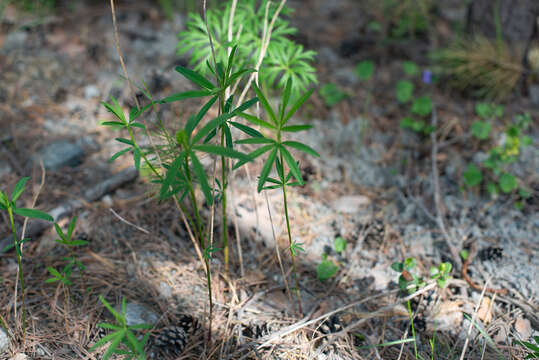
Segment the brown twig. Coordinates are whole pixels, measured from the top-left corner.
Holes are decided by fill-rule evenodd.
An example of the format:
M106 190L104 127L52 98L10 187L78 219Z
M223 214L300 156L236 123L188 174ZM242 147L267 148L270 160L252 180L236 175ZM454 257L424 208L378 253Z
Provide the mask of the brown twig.
M507 295L508 290L504 288L499 289L495 289L481 286L473 281L467 274L468 266L471 262L476 253L476 243L474 242L471 246L468 256L465 261L462 267L461 275L472 288L479 291L483 291L484 288L486 292L488 292L496 294Z

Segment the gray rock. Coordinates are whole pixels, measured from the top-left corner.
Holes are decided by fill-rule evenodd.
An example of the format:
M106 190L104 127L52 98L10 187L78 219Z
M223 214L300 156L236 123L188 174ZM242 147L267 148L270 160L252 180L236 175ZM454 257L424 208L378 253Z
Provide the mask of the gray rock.
M148 324L153 325L158 321L159 317L156 313L144 306L140 304L134 303L126 303L126 312L125 316L127 326L130 326L138 324Z
M0 328L0 354L1 354L8 351L9 349L9 338L5 331L4 330Z
M159 288L158 290L161 296L165 298L170 298L172 295L172 289L170 286L170 285L163 281L162 280L159 284Z
M0 178L1 178L12 172L12 169L10 165L7 161L0 161Z
M355 69L353 69L349 67L345 67L343 68L337 68L334 73L334 76L338 83L343 85L346 86L352 86L357 85L360 81L358 76L354 70Z
M529 97L531 102L534 106L539 108L539 84L533 84L529 86Z
M100 96L100 92L96 85L89 85L84 88L84 97L87 99L95 98Z
M62 141L53 142L41 149L35 157L35 161L37 162L41 159L46 169L51 170L57 170L68 165L74 167L81 164L84 156L84 153L81 147L70 142L61 140Z
M4 45L0 50L0 51L8 53L11 51L16 50L23 47L25 42L28 37L28 34L24 31L16 31L7 35L5 39Z

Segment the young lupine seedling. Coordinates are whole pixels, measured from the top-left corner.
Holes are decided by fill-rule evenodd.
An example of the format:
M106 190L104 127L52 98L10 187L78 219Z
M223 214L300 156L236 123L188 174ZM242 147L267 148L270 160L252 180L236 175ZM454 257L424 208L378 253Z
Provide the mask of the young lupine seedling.
M70 257L65 257L62 259L68 263L59 271L52 267L47 267L48 270L52 277L46 280L46 283L52 283L60 281L64 285L68 286L72 285L70 278L74 268L77 268L82 276L85 267L82 263L76 256L73 249L76 247L85 245L89 242L79 239L73 239L73 233L77 219L74 215L69 225L66 233L64 233L60 226L56 222L54 225L59 238L56 242L66 247L70 253Z
M452 268L452 264L447 262L443 262L437 267L431 267L430 270L430 274L432 279L436 280L439 287L441 288L445 288L448 278L449 280L451 270Z
M336 84L332 83L327 83L320 88L320 93L325 103L329 107L333 107L348 97L348 94L340 89Z
M13 236L13 245L7 247L2 250L5 251L13 247L15 248L17 262L18 266L19 278L21 289L21 309L23 324L23 334L26 334L26 319L25 296L25 286L22 262L22 249L21 245L29 239L27 238L20 240L18 238L14 220L14 213L22 217L39 219L51 222L55 220L48 214L39 210L19 207L15 204L24 191L26 183L30 178L28 177L24 177L18 181L13 190L11 196L0 190L0 210L4 210L7 211Z
M415 258L408 258L403 262L396 262L391 265L391 268L402 274L399 276L398 283L400 290L407 290L410 294L416 291L422 287L426 284L424 280L416 275L409 272L415 267L417 263Z
M524 187L519 187L517 178L507 170L507 165L517 161L522 148L532 144L531 138L523 133L532 121L529 113L516 115L516 121L506 127L502 144L495 146L490 149L488 158L482 162L483 167L491 172L488 177L492 180L486 183L487 192L493 197L499 196L500 191L507 194L519 189L519 196L524 200L532 194ZM468 187L474 187L479 185L483 182L484 174L476 164L469 163L463 173L464 184ZM490 119L503 116L503 107L490 104L477 104L476 111L479 116L484 119ZM480 140L484 140L489 137L491 130L490 122L485 121L473 122L471 130L473 135ZM516 202L514 206L521 207L522 203Z
M107 360L115 354L124 356L124 359L129 360L133 359L142 360L146 360L146 357L144 348L148 340L150 333L148 330L140 341L135 334L136 330L152 329L151 325L145 324L127 325L125 317L126 309L126 303L125 298L122 298L121 310L118 313L100 294L99 299L107 309L114 317L117 324L99 323L98 327L113 331L105 336L93 345L89 351L93 351L109 342L109 346L103 356L103 360Z
M289 80L283 93L282 101L276 112L270 105L266 97L255 83L253 88L269 119L267 121L245 113L241 113L242 117L253 124L263 127L273 133L273 137L256 136L235 142L239 144L258 144L263 145L249 154L252 159L256 158L266 153L269 154L261 171L257 187L258 191L280 188L283 195L284 209L291 257L296 288L296 293L299 312L302 313L300 289L296 263L295 259L298 251L302 251L300 244L292 240L287 199L287 187L303 185L304 184L298 164L288 149L295 149L313 156L319 157L318 153L310 147L302 143L283 139L283 133L304 131L310 129L311 125L287 125L288 121L309 97L314 90L309 91L303 95L287 110L288 104L291 97L291 81ZM278 178L273 178L269 176L274 165ZM242 165L246 161L241 161L236 164L235 168ZM288 166L288 174L285 170L285 162Z
M336 275L339 269L339 266L332 261L328 259L328 257L326 253L322 254L322 261L317 267L317 278L321 281L323 282L331 278Z

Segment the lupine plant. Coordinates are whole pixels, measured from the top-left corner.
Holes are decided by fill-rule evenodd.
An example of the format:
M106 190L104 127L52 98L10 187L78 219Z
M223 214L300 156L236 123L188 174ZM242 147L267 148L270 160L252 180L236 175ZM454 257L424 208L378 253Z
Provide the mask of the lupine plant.
M295 258L299 251L303 251L301 244L292 239L288 209L287 192L287 186L298 186L304 184L298 164L291 154L289 149L299 150L309 155L319 157L318 153L310 147L302 143L284 139L284 133L293 133L310 129L311 125L287 125L288 121L309 97L313 91L309 91L303 95L287 110L291 96L292 87L291 80L289 80L284 91L281 103L276 111L272 108L263 92L256 85L253 85L254 90L267 115L268 121L242 112L241 116L254 125L262 127L273 133L273 137L256 136L243 140L235 141L240 144L258 144L263 145L249 154L252 159L257 158L266 153L269 153L260 174L257 189L259 191L280 188L283 194L284 210L294 277L296 286L296 293L299 312L302 313L300 290ZM278 177L274 178L269 176L274 166ZM288 166L288 174L285 170L285 162ZM240 160L236 167L244 163Z
M10 196L7 193L0 191L0 210L4 210L7 211L13 236L13 245L8 247L14 247L15 249L18 268L21 291L21 309L23 324L23 333L25 333L27 324L26 319L25 296L25 285L22 262L22 244L30 239L27 238L23 239L19 239L17 233L14 220L14 214L24 217L39 219L51 222L55 220L48 214L39 210L26 208L18 207L16 203L19 198L25 190L25 186L30 177L24 177L17 182ZM6 247L3 251L7 251Z
M93 351L109 342L109 346L103 356L103 360L111 358L114 354L123 355L126 360L134 359L139 360L145 360L146 356L144 348L149 338L150 333L148 330L140 341L134 333L139 330L147 330L152 328L152 325L142 324L132 325L128 326L125 318L126 310L126 301L123 297L120 312L116 311L100 294L99 299L107 309L114 317L117 324L103 323L99 323L98 327L113 331L98 341L91 347L90 351Z
M71 255L62 259L68 263L59 271L52 267L47 267L48 270L52 277L46 280L46 283L60 282L64 285L68 287L72 285L72 281L70 279L74 268L77 268L82 276L85 267L77 257L73 249L77 247L86 245L88 242L85 240L77 239L73 239L73 234L77 219L75 215L70 222L66 234L56 222L54 225L59 239L56 239L56 243L65 246L70 254Z

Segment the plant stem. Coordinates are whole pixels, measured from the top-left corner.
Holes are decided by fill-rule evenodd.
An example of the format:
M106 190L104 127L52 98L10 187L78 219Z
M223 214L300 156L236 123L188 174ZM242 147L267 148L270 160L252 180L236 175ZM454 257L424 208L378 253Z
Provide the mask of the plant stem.
M414 341L413 340L414 346L415 358L418 359L417 343L415 333L413 314L412 314L410 301L409 299L407 303L408 307L408 311L411 323L412 334Z
M223 250L225 270L225 274L228 274L229 266L229 250L227 228L227 214L226 210L227 206L227 196L226 192L227 188L227 175L226 160L224 156L221 156L221 163L222 169L221 173L222 199L222 236ZM225 147L225 135L224 124L221 133L221 147Z
M300 292L298 276L297 275L297 270L294 252L292 248L292 242L290 226L288 211L286 189L286 182L283 177L283 182L282 186L284 206L285 215L288 235L289 243L289 247L292 261L293 271L296 287L296 293L298 304L298 308L300 316L303 315ZM280 156L281 166L283 167L282 172L284 175L284 169L283 156L281 151Z
M15 248L19 273L19 277L21 285L21 295L22 303L21 307L23 324L23 337L25 336L27 323L26 320L25 297L25 285L23 271L20 246L18 242L15 227L13 215L13 211L11 206L8 206L8 213L12 230ZM16 308L16 303L14 305Z
M201 245L203 252L203 256L206 269L206 275L208 291L209 307L209 317L208 338L208 342L211 343L211 342L213 311L212 283L211 280L211 271L209 259L210 254L206 250L206 242L204 236L202 236L203 233L202 228L202 224L198 208L194 191L192 184L191 174L189 168L189 164L188 157L187 155L185 161L186 169L186 173L187 181L192 202L195 214L195 216L198 228L201 235L200 239Z

